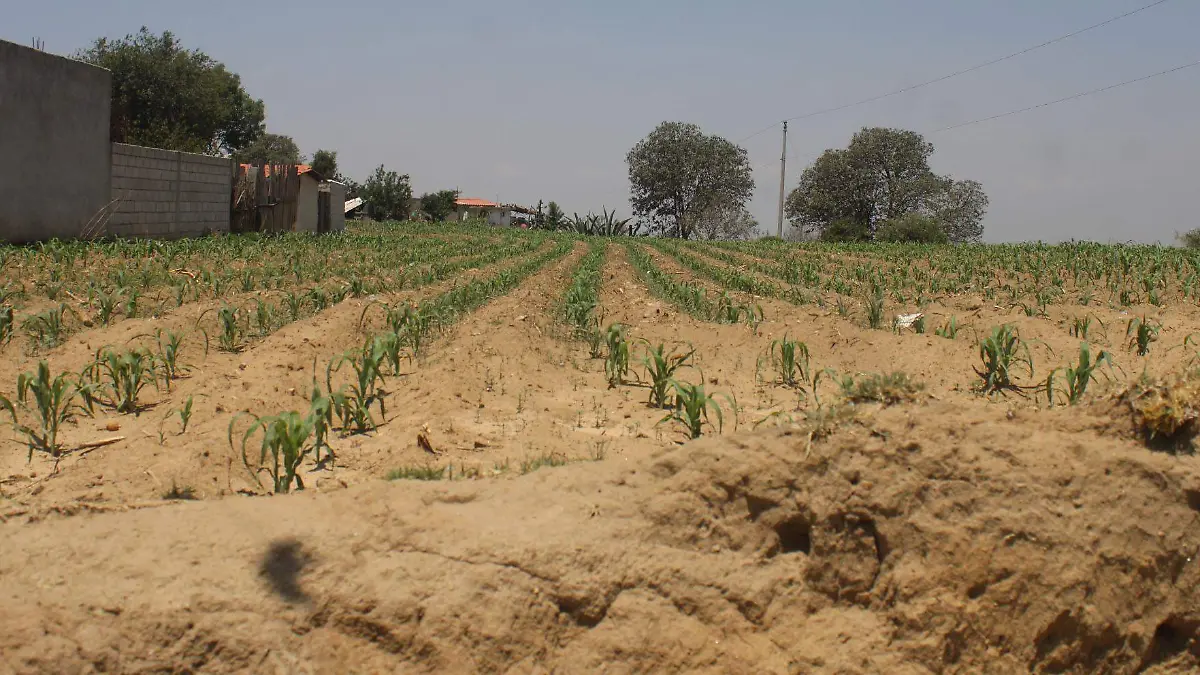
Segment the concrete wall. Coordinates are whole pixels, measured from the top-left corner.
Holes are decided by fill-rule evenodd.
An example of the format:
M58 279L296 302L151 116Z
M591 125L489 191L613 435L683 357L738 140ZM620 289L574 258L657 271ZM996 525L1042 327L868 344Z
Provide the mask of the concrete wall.
M108 222L108 233L121 236L143 236L169 238L197 236L210 232L228 232L230 228L230 206L233 164L230 159L114 143L111 147L112 182L111 197L115 202L115 211Z
M331 209L330 232L338 232L344 230L345 226L345 216L344 209L346 190L345 184L330 181L328 185L331 196Z
M110 140L111 78L108 70L0 40L0 241L23 242L76 236L110 202Z
M318 195L319 181L310 173L300 174L300 186L297 204L296 224L294 228L295 232L316 232L318 224Z

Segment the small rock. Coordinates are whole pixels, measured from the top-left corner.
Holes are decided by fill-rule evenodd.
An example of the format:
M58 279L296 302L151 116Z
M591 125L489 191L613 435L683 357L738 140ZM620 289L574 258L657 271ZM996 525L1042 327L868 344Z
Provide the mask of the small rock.
M113 432L119 431L121 427L118 422L110 422L106 424L104 428L106 431Z

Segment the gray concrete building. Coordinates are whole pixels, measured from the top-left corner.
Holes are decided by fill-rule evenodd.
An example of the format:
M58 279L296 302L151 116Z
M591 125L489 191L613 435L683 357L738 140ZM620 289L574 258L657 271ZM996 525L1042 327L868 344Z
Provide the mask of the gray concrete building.
M9 42L0 40L0 240L16 243L77 236L110 204L112 147L110 143L111 76L107 70Z

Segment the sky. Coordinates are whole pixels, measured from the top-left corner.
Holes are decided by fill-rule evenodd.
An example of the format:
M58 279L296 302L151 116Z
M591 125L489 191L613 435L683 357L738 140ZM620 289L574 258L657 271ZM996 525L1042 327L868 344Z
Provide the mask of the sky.
M629 215L626 152L664 120L689 122L745 146L755 167L756 190L749 209L767 231L776 228L781 137L778 129L747 138L776 121L863 99L997 58L1149 4L1150 0L740 0L441 0L429 2L291 0L286 6L218 0L192 4L165 0L0 0L0 38L26 44L38 36L50 52L69 54L102 36L120 37L146 26L154 32L173 31L187 48L199 48L240 74L249 94L266 102L268 131L291 135L309 157L318 148L335 149L343 172L361 181L379 164L410 175L415 193L457 187L467 196L527 204L555 200L569 213L608 208ZM1177 233L1200 226L1193 204L1200 180L1200 66L1075 101L930 136L934 172L980 181L990 199L984 241L1069 240L1173 242ZM897 127L926 132L1127 80L1199 60L1200 1L1172 0L1145 12L1003 63L888 99L790 123L787 190L795 187L804 168L826 148L843 147L862 126Z

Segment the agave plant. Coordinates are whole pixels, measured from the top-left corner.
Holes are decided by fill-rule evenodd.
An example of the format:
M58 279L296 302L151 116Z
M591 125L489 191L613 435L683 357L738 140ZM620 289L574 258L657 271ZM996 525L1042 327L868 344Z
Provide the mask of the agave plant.
M611 236L632 235L635 227L629 225L633 220L632 218L618 219L615 211L609 212L606 208L602 208L602 214L589 213L582 217L576 213L569 222L570 229L579 234L598 236Z

